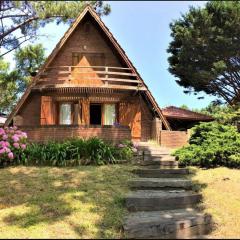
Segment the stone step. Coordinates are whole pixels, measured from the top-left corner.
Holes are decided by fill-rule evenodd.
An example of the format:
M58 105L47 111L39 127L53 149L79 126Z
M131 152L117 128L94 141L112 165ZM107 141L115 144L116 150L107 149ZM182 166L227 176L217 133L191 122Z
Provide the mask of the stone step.
M173 156L169 155L145 155L143 156L144 160L144 161L151 160L166 161L174 161L177 159Z
M142 212L130 213L125 219L123 227L126 237L127 238L148 238L169 239L173 239L190 238L194 236L199 236L207 234L211 231L211 216L205 213L200 213L193 209L178 209L176 210L160 211L146 212Z
M141 178L137 179L134 179L130 181L129 182L130 187L136 189L188 189L188 190L192 188L192 182L189 180L181 178Z
M193 207L193 205L198 204L202 198L201 194L196 193L191 191L179 190L164 190L166 191L158 190L139 190L135 191L131 191L126 198L126 206L128 210L133 212L138 211L156 211L161 210L176 209L189 207Z
M176 178L183 177L190 173L189 170L190 169L182 168L175 168L157 169L149 169L143 168L145 169L137 169L133 170L133 173L138 175L139 177L150 178Z
M144 155L164 155L162 156L167 155L171 155L171 152L170 151L166 151L154 149L150 150L143 150Z
M148 165L154 166L152 165L161 166L178 166L178 162L175 160L147 160L145 161L146 160L142 161L141 160L140 165L145 166L150 166Z

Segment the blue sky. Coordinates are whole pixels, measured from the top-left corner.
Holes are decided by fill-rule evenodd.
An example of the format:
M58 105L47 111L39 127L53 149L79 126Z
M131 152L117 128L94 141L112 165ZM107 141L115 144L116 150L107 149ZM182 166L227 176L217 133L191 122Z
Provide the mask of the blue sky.
M102 18L104 22L113 34L127 54L151 91L161 108L168 105L178 106L185 104L192 108L199 108L207 106L214 98L202 94L198 96L205 96L204 100L198 100L196 96L183 94L184 89L176 84L175 79L168 71L169 66L167 61L168 55L166 51L168 45L171 40L169 24L175 19L179 18L181 14L187 12L190 6L202 6L206 3L202 1L168 1L164 2L144 1L132 1L127 2L121 1L109 1L112 11L110 15ZM48 34L49 38L40 38L38 42L42 43L46 49L47 55L51 52L68 27L67 25L62 25L48 24L41 32L41 34ZM11 61L11 54L7 58Z

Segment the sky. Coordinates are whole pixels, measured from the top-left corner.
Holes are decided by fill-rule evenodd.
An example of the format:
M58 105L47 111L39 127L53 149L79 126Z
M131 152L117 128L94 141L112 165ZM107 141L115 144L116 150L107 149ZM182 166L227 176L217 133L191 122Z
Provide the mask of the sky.
M137 69L144 81L147 85L160 106L163 107L171 105L180 106L184 104L195 109L207 106L214 98L203 93L198 95L187 95L183 93L184 88L180 87L175 81L175 77L169 73L168 69L169 65L167 59L169 55L166 51L171 40L169 24L174 20L180 18L182 13L186 13L190 6L204 6L205 1L164 1L160 2L152 1L107 1L111 6L111 11L110 15L101 18L110 30ZM37 41L43 44L47 54L48 56L67 29L68 25L63 24L56 26L53 22L41 30L39 34L45 34L49 37L42 37ZM8 54L7 60L12 61L12 55ZM196 99L200 96L204 96L204 99Z

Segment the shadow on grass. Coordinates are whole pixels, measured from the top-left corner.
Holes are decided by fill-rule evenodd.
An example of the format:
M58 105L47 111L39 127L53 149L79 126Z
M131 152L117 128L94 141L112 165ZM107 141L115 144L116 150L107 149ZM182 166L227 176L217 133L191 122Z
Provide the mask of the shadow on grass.
M195 180L194 177L197 174L198 170L196 167L188 167L189 169L190 175L189 173L188 179L191 180L192 184L192 191L196 192L200 194L202 194L203 189L207 188L209 186L205 183L203 183L198 180ZM205 211L206 207L205 209L204 199L202 195L202 199L200 203L196 207L200 212L205 213L206 218L209 219L208 223L206 227L206 231L203 231L202 235L203 234L210 234L214 229L215 228L213 220L211 214L210 214ZM201 238L204 238L204 236L201 236Z
M1 169L0 182L1 180L0 195L0 209L8 209L7 213L2 220L8 226L17 226L21 228L27 228L42 223L52 224L62 220L71 231L75 232L74 236L89 238L102 238L121 237L121 223L124 213L123 198L126 191L127 193L127 182L131 175L129 170L130 166L116 165L109 166L95 167L91 166L87 167L69 168L33 167L20 167Z

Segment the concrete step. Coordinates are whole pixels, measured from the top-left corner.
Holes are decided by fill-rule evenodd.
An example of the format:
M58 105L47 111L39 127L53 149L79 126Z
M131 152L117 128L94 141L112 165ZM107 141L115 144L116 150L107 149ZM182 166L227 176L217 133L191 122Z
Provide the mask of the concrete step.
M207 234L211 231L211 216L205 213L200 213L193 209L178 209L176 210L160 211L146 212L142 212L130 213L125 219L123 227L125 234L127 238L148 238L169 239L173 239L190 238L197 235L199 236Z
M147 189L151 189L155 190L158 189L162 189L166 190L167 189L171 190L176 189L186 189L188 190L192 188L192 182L189 180L181 178L140 178L138 179L134 179L130 181L129 182L130 187L136 189L143 189L141 190Z
M150 178L176 178L183 177L190 173L188 169L184 168L175 168L157 169L149 169L143 168L141 169L137 169L133 170L133 173L138 175L139 177Z
M138 211L155 211L172 209L176 209L189 207L193 207L194 205L199 203L202 197L201 194L196 193L191 191L179 190L164 190L166 191L158 190L138 190L136 191L130 192L126 198L126 206L128 210L133 212Z

